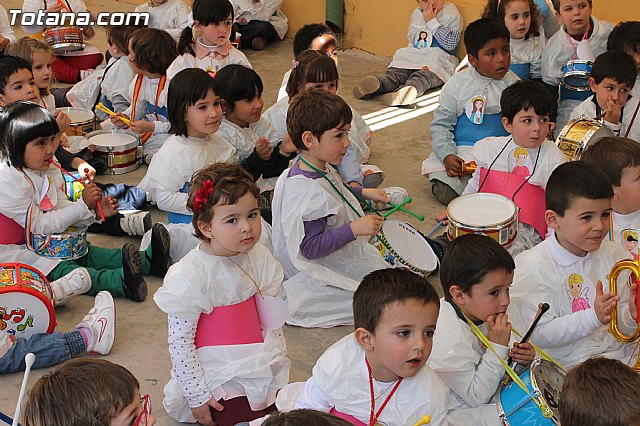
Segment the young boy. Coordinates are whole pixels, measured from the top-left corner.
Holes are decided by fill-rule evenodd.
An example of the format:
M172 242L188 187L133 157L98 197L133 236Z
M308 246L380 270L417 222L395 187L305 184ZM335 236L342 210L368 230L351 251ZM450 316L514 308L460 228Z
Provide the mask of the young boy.
M24 409L23 426L44 426L53 424L70 426L93 425L127 426L131 425L154 426L157 419L151 413L151 405L148 393L141 397L139 382L126 368L102 359L83 358L68 361L52 372L40 378L31 388Z
M638 255L638 237L640 230L640 144L631 139L616 137L607 137L599 140L583 153L581 160L592 164L599 170L604 173L613 189L614 195L612 201L612 211L608 239L617 243L628 250L632 256L637 259Z
M612 201L614 194L606 176L592 165L583 161L573 161L558 166L549 179L546 190L546 224L553 229L553 234L531 250L525 251L515 258L516 267L511 294L515 305L509 316L518 330L528 329L541 302L549 303L550 309L542 317L531 337L531 342L544 350L567 369L592 356L599 355L627 361L636 345L619 343L607 330L613 308L617 308L620 330L626 334L637 329L635 300L636 286L629 287L625 284L630 275L625 271L618 276L618 296L610 292L607 277L616 262L630 257L625 249L610 241L603 241L608 235Z
M356 98L384 94L383 103L389 106L405 105L412 104L417 97L421 96L431 89L441 86L453 75L458 64L455 51L463 31L463 18L454 4L444 0L415 0L418 6L411 16L408 33L408 46L398 49L384 75L369 75L361 79L352 92Z
M563 74L562 68L571 60L583 60L593 62L595 58L606 51L607 39L612 28L611 24L598 20L592 16L592 0L553 0L555 14L562 23L562 27L548 40L543 53L542 62L542 78L552 96L554 104L551 116L551 121L557 123L556 134L560 132L566 123L571 112L577 105L592 94L589 90L577 91L561 85Z
M594 62L592 75L589 79L590 88L594 94L577 106L572 112L569 118L571 120L583 117L594 119L599 116L604 120L604 124L613 131L616 136L623 136L640 141L640 118L636 121L634 116L639 102L638 98L629 96L637 77L637 68L634 60L628 54L621 51L608 51L599 56Z
M326 91L316 89L298 94L291 100L287 115L287 128L293 142L300 152L300 157L289 169L285 170L277 181L272 202L274 255L283 265L286 280L284 284L289 304L289 324L307 327L327 327L352 323L351 299L362 278L371 271L389 267L376 248L369 244L369 237L378 234L383 222L382 217L374 215L365 216L356 197L344 185L339 175L330 164L340 164L350 144L348 136L352 116L350 107L338 96ZM388 195L382 190L354 187L353 191L365 199L388 202Z
M437 294L427 280L403 268L378 270L365 276L353 299L353 312L355 323L355 332L341 339L327 350L318 360L296 403L296 408L308 408L331 413L346 420L355 425L376 424L399 425L413 425L430 415L432 425L446 424L449 391L427 364L431 349L438 316L439 303Z
M574 426L595 425L636 426L640 425L640 396L638 392L640 388L640 376L631 368L619 361L601 357L595 357L587 360L567 373L559 400L560 419L562 426Z
M473 146L478 140L491 136L506 136L507 132L502 125L499 102L502 91L519 79L510 69L509 33L504 25L489 19L480 19L470 24L465 31L464 41L469 61L472 66L456 74L444 85L431 126L433 153L422 163L422 173L427 176L432 185L432 192L437 200L446 205L462 193L470 178L462 175L462 162L468 162L472 157Z
M607 50L616 50L623 51L630 55L633 58L640 73L640 21L619 22L613 29L610 34L607 43ZM639 74L631 92L631 96L640 97L640 75Z
M522 365L526 365L534 359L535 351L529 343L521 344L515 343L510 351L511 331L507 310L510 302L509 291L515 266L512 256L493 239L484 235L468 234L454 239L448 246L440 268L440 275L444 296L440 301L440 309L433 349L428 364L453 392L451 403L456 402L455 406L450 406L450 416L461 419L473 417L475 425L481 424L494 425L499 423L496 406L490 403L505 372L498 357L506 361L509 356ZM495 352L483 346L466 319L475 323L493 344Z
M288 29L288 19L279 9L282 4L282 0L269 0L265 1L253 0L230 0L234 10L234 30L241 33L240 48L245 49L252 48L257 51L264 49L268 43L278 39L283 39Z

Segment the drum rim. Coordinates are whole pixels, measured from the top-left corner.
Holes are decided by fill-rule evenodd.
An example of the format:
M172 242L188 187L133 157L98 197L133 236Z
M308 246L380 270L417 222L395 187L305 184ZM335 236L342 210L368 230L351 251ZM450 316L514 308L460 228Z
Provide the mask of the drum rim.
M400 263L404 265L412 271L428 276L431 272L424 269L416 267L408 262L401 256L395 251L387 239L382 228L379 233L375 236L380 243L396 257ZM436 261L437 263L437 256Z
M57 236L62 235L70 228L73 227L78 230L70 232L70 234L78 234L79 237L84 240L84 249L76 253L69 257L46 256L39 253L45 246L44 245L40 247L36 248L36 244L33 244L35 248L31 249L28 244L27 247L28 249L46 258L50 259L71 260L75 260L86 255L88 253L88 249L87 232L88 228L83 226L72 226L66 229L64 233L40 234L34 234L32 233L30 237L32 242L36 236L43 236L44 238Z
M517 220L518 214L518 207L513 201L506 197L499 194L478 192L476 193L463 195L451 201L447 207L447 219L451 222L462 225L464 228L476 230L489 229L512 223L514 219ZM480 196L484 196L488 198L494 198L508 201L513 208L513 212L509 218L502 221L488 224L477 228L478 225L467 225L463 224L451 214L451 204L466 197L478 197L478 194L483 194Z
M96 116L94 112L90 110L85 108L73 107L58 107L60 108L56 108L56 111L60 110L61 111L68 115L71 120L71 118L69 112L71 110L78 110L87 111L91 113L93 117L94 118L88 119L83 121L71 122L71 127L77 127L82 126L96 122Z
M135 137L135 140L122 145L94 145L97 151L108 153L117 152L121 152L132 149L140 145L140 139L138 135L130 131L121 129L116 129L108 130L104 129L102 130L98 130L88 133L85 137L90 141L92 137L107 134L121 134ZM108 150L113 147L113 148L117 147L118 151Z
M41 301L47 310L49 314L50 320L49 325L45 333L50 334L55 330L57 323L53 301L49 299L41 292L37 291L30 287L26 287L21 284L16 284L12 286L4 286L0 287L0 295L13 292L25 293L35 297ZM54 295L49 282L45 281L44 283L48 288L52 295ZM13 288L13 291L8 291Z

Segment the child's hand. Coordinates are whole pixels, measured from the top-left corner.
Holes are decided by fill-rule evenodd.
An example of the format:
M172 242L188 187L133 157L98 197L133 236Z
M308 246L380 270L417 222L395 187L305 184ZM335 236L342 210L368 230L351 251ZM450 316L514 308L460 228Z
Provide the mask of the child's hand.
M82 192L82 197L85 203L90 210L94 210L97 204L102 198L102 192L100 188L93 182L86 184L84 189Z
M522 343L514 342L513 347L509 352L509 356L519 364L523 365L527 365L533 361L536 355L536 351L530 343Z
M432 19L434 19L439 11L433 4L432 2L429 2L426 7L423 11L422 13L424 21L428 22Z
M604 116L605 121L615 124L619 124L622 112L622 106L615 101L611 98L609 98L604 108L605 111Z
M46 12L51 13L57 13L63 10L64 8L63 3L61 2L56 2L55 4L46 9Z
M628 305L632 319L637 322L638 321L637 314L637 303L638 283L639 282L635 281L634 282L630 288Z
M64 148L69 148L70 144L69 145L68 139L65 133L61 133L59 137L59 145L60 145Z
M366 215L356 220L351 222L349 225L355 237L362 236L372 236L377 235L381 228L384 220L382 217L375 215Z
M110 217L118 214L118 209L119 205L117 201L113 196L110 195L105 198L103 198L98 202L101 206L103 214L105 217ZM96 209L98 214L99 214L99 210Z
M616 305L620 298L619 296L611 292L604 293L602 281L598 280L596 286L596 295L594 303L594 307L598 320L604 325L608 324L611 320L611 315L612 309L616 309Z
M424 65L426 66L422 66L421 69L421 70L425 71L429 71L430 70L428 66Z
M149 132L151 133L154 131L155 127L154 123L144 120L136 120L138 121L134 121L130 122L130 129L134 132L141 135Z
M288 133L287 133L283 139L280 145L279 149L281 153L285 156L287 156L297 151L297 149L293 143Z
M271 157L273 150L269 142L268 138L264 137L260 137L256 143L256 152L260 158L264 160L264 161L268 161Z
M211 407L217 411L221 411L225 408L213 398L209 402L199 407L195 408L191 408L192 413L196 420L198 424L209 426L216 426L216 424L213 420L211 413Z
M110 118L111 123L118 127L126 127L128 126L125 122L121 121L119 117L123 117L128 120L130 118L124 114L118 113L115 114L117 115L111 115Z
M82 181L88 179L93 180L96 174L96 170L88 163L83 160L83 159L79 157L75 157L72 161L72 165L77 169L81 176ZM85 169L88 169L88 177L86 172L85 173ZM76 164L76 159L78 161Z
M382 189L364 188L362 192L363 198L374 201L380 201L386 203L390 201L387 193Z
M437 212L435 216L435 219L439 222L448 219L447 210L442 210L438 212Z
M69 116L65 113L60 110L56 110L54 114L54 116L58 125L60 133L63 133L70 128L71 122Z
M90 39L94 37L95 36L95 32L93 28L89 26L85 26L82 31L85 38Z
M508 315L505 313L498 313L500 314L490 315L486 320L488 330L487 337L491 342L505 346L508 346L511 335L511 324L508 320Z
M445 168L448 176L454 177L462 175L462 163L464 163L464 160L456 155L451 154L444 158L444 162Z

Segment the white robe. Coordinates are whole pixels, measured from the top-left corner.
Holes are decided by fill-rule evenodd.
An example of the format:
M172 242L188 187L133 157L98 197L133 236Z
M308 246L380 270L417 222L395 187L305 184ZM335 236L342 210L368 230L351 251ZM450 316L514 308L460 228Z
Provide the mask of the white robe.
M111 59L100 84L101 86L101 95L107 98L112 104L114 112L122 112L128 109L131 103L131 96L129 92L132 81L136 76L131 67L127 56L121 56L123 57ZM96 109L95 112L99 119L110 123L108 114ZM136 118L141 118L138 114Z
M136 7L134 12L140 12L149 13L149 18L148 27L166 31L178 42L182 30L188 26L189 16L191 11L190 7L181 0L169 0L160 6L152 7L146 2Z
M542 78L541 67L543 48L544 44L539 37L531 37L527 39L510 39L511 64L530 64L530 68L529 70L531 79L538 79Z
M283 40L288 28L288 18L279 10L282 4L282 0L262 0L258 2L254 2L250 0L230 0L234 8L235 22L240 23L240 29L243 22L248 22L252 20L267 21L273 26L277 33L279 38Z
M169 82L178 72L188 68L199 68L205 70L218 71L227 65L234 64L238 64L249 68L253 68L244 53L232 46L228 55L221 60L217 60L209 56L201 59L187 53L177 57L172 63L167 70L167 84L165 88L165 92L167 94Z
M0 6L0 36L8 39L10 43L16 42L16 37L12 28L11 27L8 15L6 9L2 6Z

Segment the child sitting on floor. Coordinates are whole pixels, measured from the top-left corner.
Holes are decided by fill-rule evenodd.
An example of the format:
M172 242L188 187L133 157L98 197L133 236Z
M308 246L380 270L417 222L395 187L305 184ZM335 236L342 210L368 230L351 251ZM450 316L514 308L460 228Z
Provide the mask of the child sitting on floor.
M610 51L614 50L623 51L630 55L633 58L640 73L640 22L638 21L619 22L613 29L609 35L607 42L607 50ZM630 94L636 98L640 96L640 75L639 74Z
M241 36L240 47L244 49L252 48L258 51L264 49L268 43L278 39L283 39L288 29L288 22L287 18L281 11L282 0L264 0L260 1L250 0L231 0L234 10L234 31L239 32Z
M152 28L163 30L170 34L177 42L183 29L188 26L191 12L190 7L182 0L150 0L136 7L135 12L144 12L149 13L149 19L148 26Z

